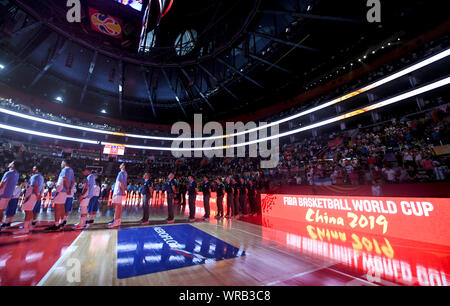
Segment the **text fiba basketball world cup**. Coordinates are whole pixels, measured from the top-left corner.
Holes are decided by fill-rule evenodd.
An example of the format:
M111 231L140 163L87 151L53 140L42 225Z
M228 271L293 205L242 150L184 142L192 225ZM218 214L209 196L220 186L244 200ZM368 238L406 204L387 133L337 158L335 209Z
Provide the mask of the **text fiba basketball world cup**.
M172 155L177 158L186 157L205 157L209 158L218 157L242 157L261 158L260 163L261 168L273 168L277 167L279 160L279 136L279 126L275 125L268 127L266 122L260 122L259 126L254 122L226 122L226 135L221 123L217 122L209 122L203 126L201 114L195 114L194 119L193 132L190 124L186 122L178 122L172 125L171 133L179 135L172 143L171 148ZM201 140L191 140L191 138L199 139ZM267 133L270 128L270 135ZM267 143L270 142L270 147Z

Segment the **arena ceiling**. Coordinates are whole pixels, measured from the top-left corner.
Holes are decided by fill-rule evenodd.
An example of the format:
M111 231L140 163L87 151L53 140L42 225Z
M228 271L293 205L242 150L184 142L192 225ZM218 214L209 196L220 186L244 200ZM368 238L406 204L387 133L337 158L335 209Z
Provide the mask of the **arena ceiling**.
M370 61L407 40L421 34L446 20L446 10L442 7L442 1L382 1L382 23L369 23L366 19L368 8L365 0L175 0L160 24L146 35L147 41L143 48L138 48L144 11L138 11L111 0L83 0L82 23L67 23L67 0L0 0L0 68L0 82L23 91L78 110L136 121L164 123L179 121L193 121L193 113L203 113L205 120L222 120L241 113L247 113L292 97L362 65L368 65ZM123 20L121 38L109 37L93 31L89 25L90 15L89 7Z

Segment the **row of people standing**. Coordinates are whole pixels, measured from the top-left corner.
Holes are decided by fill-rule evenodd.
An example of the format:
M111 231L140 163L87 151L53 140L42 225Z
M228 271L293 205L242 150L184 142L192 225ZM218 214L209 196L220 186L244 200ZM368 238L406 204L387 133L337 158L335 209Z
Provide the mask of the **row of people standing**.
M168 214L167 223L174 223L174 199L176 194L179 194L179 203L183 205L186 203L183 199L187 193L188 197L189 215L188 222L195 222L196 203L197 193L201 190L203 198L204 212L203 220L210 219L210 204L211 192L216 192L217 198L217 212L216 219L223 218L231 218L250 213L252 215L257 213L256 195L257 193L255 184L252 180L243 178L238 179L230 177L226 178L225 183L221 178L217 178L212 184L208 176L204 176L202 183L196 183L194 176L189 176L187 184L183 182L178 183L174 178L174 174L170 172L166 185L168 209ZM144 174L143 209L143 217L140 224L148 224L150 204L150 200L152 197L153 190L149 172ZM227 195L226 212L225 217L224 200L225 195ZM249 205L250 211L248 211L247 202Z

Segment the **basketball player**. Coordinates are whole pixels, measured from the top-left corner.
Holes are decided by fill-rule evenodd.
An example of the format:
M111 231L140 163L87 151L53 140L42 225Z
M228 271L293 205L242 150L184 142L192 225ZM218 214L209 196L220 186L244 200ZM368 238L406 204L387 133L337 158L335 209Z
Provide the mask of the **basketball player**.
M122 208L122 202L126 197L127 181L128 175L126 171L126 166L124 162L120 166L120 171L117 176L114 189L112 202L115 207L115 214L114 219L108 226L108 228L116 228L120 227L121 223Z
M233 216L234 214L234 202L233 185L230 177L227 177L226 181L225 190L226 194L227 192L227 213L226 218L229 218Z
M31 231L32 225L33 211L39 198L42 193L42 190L44 186L44 180L43 176L39 172L37 166L34 166L32 170L33 174L30 179L28 188L26 190L23 204L22 205L22 209L25 213L25 218L23 228L20 230L15 232L14 234L27 234Z
M210 217L210 193L211 187L208 176L204 176L204 181L202 187L203 196L204 204L205 214L202 219L204 220L208 220Z
M93 224L94 222L95 217L98 210L99 198L101 193L100 184L98 180L96 180L96 184L94 186L93 191L93 195L89 203L88 210L88 217L86 223L87 224Z
M174 208L173 204L174 194L176 191L176 189L174 177L174 173L170 173L168 177L169 179L168 183L167 184L167 192L168 212L168 217L166 221L168 224L173 223L175 222L174 215Z
M43 200L43 198L45 203L44 190L45 184L45 180L43 176L39 174L42 178L42 185L40 188L41 191L39 196L37 200L33 209L33 214L32 227L36 225L37 221L38 214L39 214L41 209L41 205ZM37 171L38 171L37 167L36 170Z
M73 186L75 182L74 173L67 160L63 160L61 164L62 169L59 176L56 184L56 188L54 200L55 214L55 224L45 229L48 230L60 230L64 224L61 223L64 218L65 214L65 209L64 205L66 201L67 196L71 195Z
M14 161L8 165L9 170L4 174L0 183L0 221L3 225L3 220L4 212L8 206L10 200L13 194L19 178L19 174L16 169L16 165Z
M190 222L194 222L195 220L195 211L196 207L195 206L196 198L198 190L197 185L195 181L193 176L189 176L189 184L187 188L188 189L189 201L189 217L188 221Z
M186 183L186 179L184 176L181 180L179 188L180 198L180 205L185 206L186 204L186 194L187 188Z
M72 191L70 195L68 194L64 205L65 213L63 221L61 225L61 226L65 226L69 215L72 210L73 206L73 201L74 197L77 192L77 184L75 183L72 188Z
M225 187L222 182L222 179L218 178L216 181L217 185L216 187L217 199L217 205L218 211L216 216L215 217L216 219L220 219L223 218L223 203L224 191Z
M6 211L6 218L5 223L2 224L1 227L2 228L10 227L13 218L16 213L19 200L22 190L20 186L22 184L22 180L19 179L18 183L15 187L12 197L8 204L8 207Z
M140 222L141 225L148 225L149 223L149 217L150 201L152 193L152 183L150 179L150 173L146 172L143 177L144 181L144 182L142 190L143 198L143 217Z
M250 213L251 215L255 215L256 213L256 187L252 180L250 179L249 178L247 187L248 193L248 199L250 206Z
M239 200L240 210L243 214L245 217L247 214L246 200L247 196L247 187L245 181L246 180L242 177L240 180L239 195Z
M81 214L80 222L74 227L74 229L79 230L81 230L85 228L86 224L86 219L88 211L89 202L93 196L94 187L95 183L95 177L87 167L84 169L83 174L86 178L86 182L80 196L79 200L80 204L79 203Z

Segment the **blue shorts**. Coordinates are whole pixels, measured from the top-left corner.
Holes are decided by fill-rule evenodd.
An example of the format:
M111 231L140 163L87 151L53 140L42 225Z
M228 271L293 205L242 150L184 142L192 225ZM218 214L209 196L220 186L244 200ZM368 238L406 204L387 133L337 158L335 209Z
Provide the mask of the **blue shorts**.
M73 201L73 197L67 197L65 203L65 212L68 213L72 211Z
M88 211L89 213L93 212L97 212L98 210L98 202L99 204L98 198L97 196L93 196L90 200L89 204L88 205Z
M8 206L6 212L6 216L11 217L9 216L14 216L16 213L17 208L19 200L18 198L14 198L9 201Z
M33 213L36 214L40 212L41 208L41 200L37 200L33 209Z

